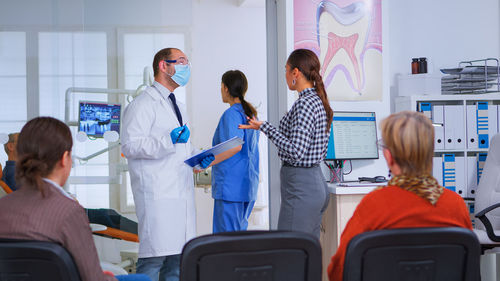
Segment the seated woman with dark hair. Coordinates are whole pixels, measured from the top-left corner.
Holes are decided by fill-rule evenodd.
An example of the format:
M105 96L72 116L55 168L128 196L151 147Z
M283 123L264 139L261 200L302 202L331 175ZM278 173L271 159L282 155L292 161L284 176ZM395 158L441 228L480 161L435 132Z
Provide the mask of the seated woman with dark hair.
M16 191L0 199L0 238L54 242L63 246L71 255L78 269L82 281L117 280L112 275L103 273L100 265L86 213L83 208L69 195L62 188L70 173L72 164L71 153L73 143L71 133L67 125L56 119L48 117L39 117L28 122L21 131L18 138L17 149L18 160L16 164L16 178L20 188ZM147 276L131 275L129 276L117 276L119 280L150 280Z
M352 217L347 224L342 234L339 247L328 268L328 274L330 281L341 281L343 277L343 268L346 248L352 238L360 233L382 229L429 227L461 227L472 229L469 213L464 201L458 194L439 185L436 179L431 175L434 146L434 129L430 120L421 113L405 111L391 115L381 122L382 140L380 145L389 168L394 176L386 186L378 188L364 197L357 207Z

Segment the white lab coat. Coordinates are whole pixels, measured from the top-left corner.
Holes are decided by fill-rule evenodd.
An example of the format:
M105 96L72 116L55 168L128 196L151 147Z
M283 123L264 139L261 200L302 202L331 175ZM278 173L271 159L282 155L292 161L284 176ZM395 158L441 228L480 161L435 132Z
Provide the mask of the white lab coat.
M149 87L128 105L124 113L122 128L122 151L128 161L131 183L139 226L139 258L153 257L180 254L185 243L196 235L196 230L193 175L192 168L183 162L193 153L190 142L183 144L172 144L170 133L174 128L179 127L179 123L170 101L163 98L154 87ZM184 105L177 102L183 118L183 122L187 122L188 117ZM157 88L168 97L169 91L159 83L155 82Z

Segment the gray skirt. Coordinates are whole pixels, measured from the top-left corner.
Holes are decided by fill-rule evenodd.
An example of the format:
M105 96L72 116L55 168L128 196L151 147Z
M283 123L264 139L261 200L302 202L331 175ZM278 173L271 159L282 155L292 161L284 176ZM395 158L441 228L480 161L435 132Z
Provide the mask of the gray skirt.
M323 213L327 208L329 200L329 193L327 187L326 181L319 166L308 168L287 166L283 165L280 172L281 200L280 212L278 222L278 230L285 230L306 232L315 235L319 240L320 234L320 227Z

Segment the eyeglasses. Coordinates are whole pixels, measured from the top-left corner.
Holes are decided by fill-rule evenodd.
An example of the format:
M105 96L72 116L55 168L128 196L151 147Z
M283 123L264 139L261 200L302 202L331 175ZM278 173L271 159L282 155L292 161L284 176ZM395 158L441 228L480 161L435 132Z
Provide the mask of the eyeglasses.
M184 57L181 57L175 60L163 60L167 63L170 63L182 65L190 65L190 63L188 59Z
M379 150L387 149L387 147L384 143L382 139L378 139L376 142L376 144Z

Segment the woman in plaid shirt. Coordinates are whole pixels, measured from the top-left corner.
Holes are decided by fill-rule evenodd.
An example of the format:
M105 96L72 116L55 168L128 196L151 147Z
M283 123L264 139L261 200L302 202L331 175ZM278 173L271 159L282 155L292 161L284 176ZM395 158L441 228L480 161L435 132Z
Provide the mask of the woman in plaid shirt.
M319 240L321 217L328 204L328 192L326 182L319 166L326 153L333 112L330 106L320 73L320 64L318 58L312 51L304 49L298 49L290 54L286 64L286 79L289 89L299 92L299 98L281 120L278 130L266 121L260 121L255 118L248 118L248 125L239 125L240 129L254 129L262 131L278 148L278 154L283 163L280 173L281 191L281 206L277 229L307 232L315 235Z

